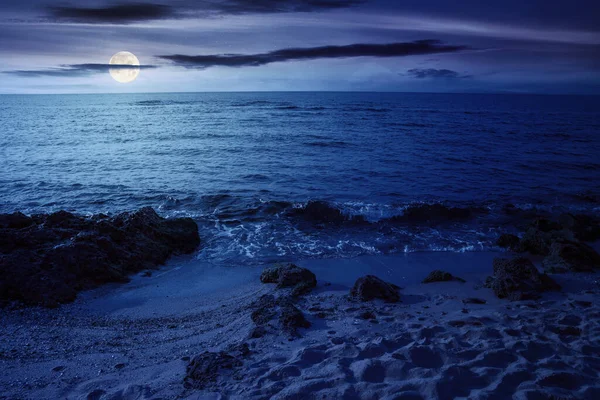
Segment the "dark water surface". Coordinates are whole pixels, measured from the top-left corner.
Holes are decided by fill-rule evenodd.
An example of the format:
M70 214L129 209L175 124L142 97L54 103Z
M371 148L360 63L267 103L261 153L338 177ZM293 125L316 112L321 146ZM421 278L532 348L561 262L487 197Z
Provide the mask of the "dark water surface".
M0 95L0 212L22 211L32 213L65 209L82 213L113 213L149 205L165 216L188 215L197 219L205 244L197 257L243 264L285 258L346 256L428 250L470 251L491 249L498 233L512 228L501 210L507 204L553 212L572 211L594 213L600 212L600 97L503 95L338 93L203 93L195 94L57 95ZM407 206L422 202L488 209L487 215L449 224L388 224L385 219L402 213ZM308 224L293 212L309 200L324 200L348 215L363 215L369 224Z

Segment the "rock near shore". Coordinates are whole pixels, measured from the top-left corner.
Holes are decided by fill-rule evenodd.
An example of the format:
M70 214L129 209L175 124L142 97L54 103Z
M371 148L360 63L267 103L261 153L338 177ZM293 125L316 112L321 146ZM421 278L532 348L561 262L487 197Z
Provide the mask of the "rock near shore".
M29 216L19 213L0 215L0 305L15 301L28 305L37 305L52 307L74 300L78 292L109 282L125 282L129 274L161 265L172 255L192 252L200 243L197 224L190 218L163 219L151 208L147 207L131 213L127 212L111 217L102 214L86 217L60 211L54 213Z
M510 300L526 300L539 298L541 292L560 290L560 286L553 280L548 275L540 273L529 259L522 257L512 259L495 258L493 266L494 275L488 278L486 282L486 286L492 289L498 298L506 298Z

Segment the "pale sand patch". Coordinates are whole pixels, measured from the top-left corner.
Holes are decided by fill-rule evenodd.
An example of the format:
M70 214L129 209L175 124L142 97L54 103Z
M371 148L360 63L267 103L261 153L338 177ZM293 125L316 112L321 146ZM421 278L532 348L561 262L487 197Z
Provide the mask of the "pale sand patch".
M260 269L212 267L181 258L149 277L136 276L129 284L102 288L85 294L76 303L52 310L3 311L0 321L0 398L15 399L166 399L243 398L308 399L312 398L401 399L435 398L532 399L553 395L567 398L600 399L600 275L554 275L565 291L545 294L540 301L512 302L496 299L490 290L481 287L485 276L491 272L492 253L426 253L397 257L364 257L352 260L326 260L299 262L315 272L320 283L315 291L297 303L313 327L301 331L302 337L291 341L274 326L260 339L247 338L254 325L250 318L252 302L265 293L284 293L259 282ZM239 369L223 372L217 381L201 391L183 388L187 358L208 351L218 351L245 341L252 350ZM353 280L369 272L401 286L401 304L355 303L346 297ZM468 281L419 284L432 269L444 269ZM483 304L463 304L468 297L487 301ZM368 310L376 319L362 319Z

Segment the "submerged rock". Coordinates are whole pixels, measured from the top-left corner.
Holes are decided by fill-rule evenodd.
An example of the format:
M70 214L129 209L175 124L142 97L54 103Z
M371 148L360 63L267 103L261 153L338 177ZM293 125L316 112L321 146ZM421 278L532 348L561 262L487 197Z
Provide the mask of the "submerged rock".
M600 255L592 248L582 243L567 241L563 242L554 242L551 246L549 254L543 261L543 265L545 270L551 273L572 272L591 272L600 268Z
M522 257L511 259L498 258L494 259L494 275L488 278L486 282L486 286L492 289L497 297L512 300L521 300L534 299L538 298L540 293L546 291L560 290L560 286L551 278L545 274L540 273L529 259Z
M305 294L311 291L315 286L316 288L317 280L315 274L308 269L302 268L290 263L285 264L279 264L271 268L268 268L263 271L260 278L262 283L276 283L278 288L293 287L292 295L297 296Z
M401 299L398 293L399 287L393 284L388 283L373 275L368 275L358 279L351 290L350 296L361 301L369 301L375 299L381 299L387 302L397 302Z
M346 215L338 208L324 201L309 201L304 207L291 210L288 214L292 216L300 217L304 220L316 224L362 224L366 222L363 216Z
M200 243L197 224L191 218L165 219L157 215L150 207L131 213L123 213L111 218L104 215L85 217L62 211L46 215L36 215L28 217L22 214L0 215L0 303L18 301L28 305L39 305L51 307L74 300L79 291L92 288L104 283L126 281L129 274L161 265L172 255L192 252Z
M439 270L434 270L421 282L424 283L443 282L454 281L465 282L465 280L461 278L453 276L453 275L447 272Z
M184 380L185 385L189 388L201 389L216 381L218 377L226 371L230 371L234 369L242 366L242 362L238 359L225 352L208 352L208 351L193 358L187 367L186 372L186 376Z
M416 223L426 223L439 224L451 222L462 221L472 218L478 215L483 215L488 213L488 209L477 207L468 207L464 208L447 206L438 203L434 204L423 204L413 205L406 208L403 215L393 217L389 220L393 222Z

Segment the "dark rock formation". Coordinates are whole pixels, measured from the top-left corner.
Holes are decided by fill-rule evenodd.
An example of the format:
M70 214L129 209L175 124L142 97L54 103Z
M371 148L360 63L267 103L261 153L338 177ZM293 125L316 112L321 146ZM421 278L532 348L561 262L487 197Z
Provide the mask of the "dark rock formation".
M462 300L463 304L476 304L480 305L488 303L486 301L486 300L478 298L466 298Z
M304 315L297 307L289 303L281 306L281 310L280 319L280 323L284 331L290 334L295 335L297 334L297 328L309 328L311 324L304 316Z
M502 234L498 239L496 243L499 247L506 248L512 251L520 251L520 239L518 236L510 234Z
M560 224L566 229L572 232L577 240L584 241L595 241L600 239L600 219L591 216L585 215L562 214L559 220Z
M230 371L242 366L242 362L238 359L225 352L206 352L194 357L187 367L184 382L186 387L200 389L204 388L212 383L216 382L217 378L226 371Z
M397 302L401 299L398 293L398 286L384 281L372 275L367 275L367 276L359 278L355 283L350 293L350 296L361 301L369 301L375 299L382 299L387 302Z
M492 289L497 297L512 300L520 300L535 299L539 297L540 292L558 290L560 290L560 286L548 276L540 273L530 260L523 257L519 257L514 259L508 259L498 258L494 259L494 275L486 280L486 286Z
M277 302L273 295L262 295L257 301L253 303L254 310L251 315L251 318L254 323L259 326L267 324L270 320L274 318L277 314L276 310Z
M51 214L28 217L20 213L0 216L0 302L17 301L30 305L54 306L74 300L79 291L95 287L103 283L126 281L129 274L161 265L172 255L192 252L200 243L197 224L191 218L169 219L160 218L151 208L144 208L132 213L123 213L111 218L101 214L90 217L84 217L61 211Z
M389 220L393 222L412 223L419 223L440 224L467 220L476 216L487 214L488 210L484 208L474 207L458 208L460 207L451 207L436 203L437 204L426 204L412 205L405 209L403 215L393 217Z
M360 224L366 222L362 216L352 216L344 214L337 208L324 201L310 201L302 208L298 208L294 209L289 212L290 215L300 217L306 221L314 223L335 224L342 224L347 223Z
M310 322L306 320L304 314L294 305L293 298L285 296L277 299L272 295L263 295L257 301L252 304L254 310L251 315L252 321L259 327L264 327L277 317L279 317L279 328L284 332L296 336L298 328L307 328L311 326ZM250 334L252 338L262 337L267 333L266 329L257 330L253 329Z
M453 275L447 272L439 270L434 270L421 282L423 283L444 282L450 281L454 281L465 282L465 280L461 278L453 276Z
M290 263L286 264L279 264L271 268L268 268L263 271L260 278L262 283L276 283L278 288L293 287L292 294L294 296L299 296L308 293L316 286L317 282L315 274L308 269L302 268Z
M579 242L563 241L565 242L555 242L551 245L549 255L543 261L544 270L551 273L572 272L591 272L600 268L600 255L591 247Z

